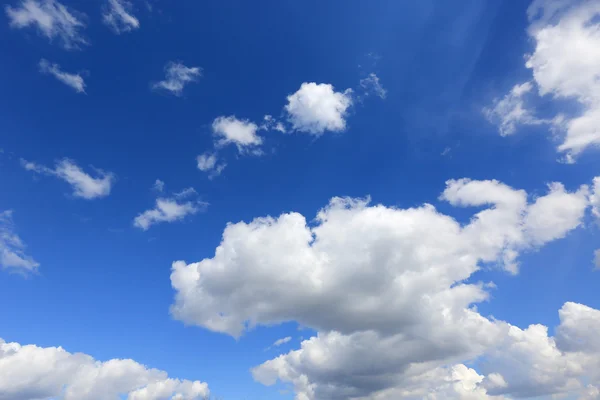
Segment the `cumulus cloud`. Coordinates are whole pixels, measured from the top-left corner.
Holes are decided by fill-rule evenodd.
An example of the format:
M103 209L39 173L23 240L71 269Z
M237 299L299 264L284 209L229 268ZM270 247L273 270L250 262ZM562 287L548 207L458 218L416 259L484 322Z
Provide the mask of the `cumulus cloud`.
M259 146L262 144L262 138L256 134L259 128L256 124L248 120L242 120L238 119L234 116L227 116L229 117L219 116L213 122L212 127L213 133L217 138L217 146L224 146L230 144L234 144L240 153L246 152Z
M587 148L600 146L600 132L597 128L600 124L600 81L598 77L600 73L600 4L595 0L567 1L545 0L535 0L528 9L528 15L530 22L528 33L535 44L533 52L526 56L526 67L530 69L539 95L548 96L561 101L568 100L575 101L579 106L580 112L560 114L552 118L553 130L563 133L562 141L556 149L563 154L567 162L573 162L578 155ZM500 107L500 115L506 118L501 125L501 132L511 133L517 123L531 124L539 121L523 108L520 97L511 92L505 99L504 107Z
M88 44L80 31L86 26L82 20L83 14L74 11L55 0L21 0L20 5L15 8L6 5L5 10L9 18L11 27L20 29L32 26L37 28L39 32L50 40L57 39L64 48L69 49L78 49L82 45Z
M205 209L208 204L199 200L197 193L193 188L187 188L179 192L170 197L160 197L156 199L155 207L139 214L133 221L134 226L145 231L149 229L151 226L159 223L180 221Z
M13 210L6 210L0 213L0 267L7 270L22 273L30 273L38 270L39 263L30 256L25 253L26 246L21 239L15 232L15 228L13 220Z
M40 73L49 74L53 76L61 82L74 89L78 93L85 93L85 83L83 77L79 74L73 74L65 72L61 70L59 64L51 63L44 59L39 62Z
M27 170L46 175L55 176L69 183L72 187L74 196L86 199L94 199L108 196L115 181L114 174L95 168L96 178L85 172L73 161L68 159L64 159L57 162L53 169L31 162L21 160L23 167Z
M210 152L206 152L197 156L196 160L198 169L208 174L209 179L212 179L221 174L227 165L225 162L218 163L217 154Z
M95 360L91 356L80 353L70 353L60 347L41 347L34 345L22 345L18 343L8 343L0 338L0 399L45 399L50 398L66 400L102 400L126 398L132 400L184 399L188 400L203 399L209 395L208 385L202 382L169 378L166 372L149 368L130 359L113 359L103 362Z
M387 95L387 91L382 85L379 78L376 74L372 73L365 78L360 80L360 85L365 92L366 95L374 94L382 99L385 99Z
M285 108L288 118L294 130L301 132L309 133L317 136L322 134L326 131L338 132L346 130L346 119L348 111L353 102L352 97L352 90L348 89L343 92L336 92L331 84L318 84L313 82L309 83L305 82L301 86L299 90L287 97L288 102Z
M291 213L228 224L213 257L195 263L173 262L171 282L176 293L171 312L176 319L214 331L239 337L252 328L292 321L318 331L316 336L302 342L301 348L268 361L252 370L256 380L269 385L278 380L293 384L298 399L340 400L350 398L380 399L421 398L435 394L441 398L494 398L496 391L512 387L512 378L499 369L482 375L462 365L465 360L472 360L503 344L514 330L510 324L481 316L473 306L489 298L487 290L494 285L468 280L485 263L496 263L516 273L519 253L562 237L581 223L581 204L588 206L585 184L572 194L559 184L551 184L547 194L530 201L526 192L492 180L478 181L461 179L448 181L440 198L455 206L482 208L465 225L438 211L430 204L404 209L369 204L369 199L333 198L309 224L302 214ZM554 390L567 390L559 385Z
M202 69L198 67L187 67L181 63L177 62L169 62L165 67L165 71L166 79L158 82L152 83L151 87L156 90L166 91L176 96L181 96L183 92L184 87L189 83L197 81L202 75Z
M131 31L131 30L138 29L140 25L139 20L131 14L132 4L125 0L108 0L108 3L105 8L103 15L103 22L108 26L116 33L118 34Z

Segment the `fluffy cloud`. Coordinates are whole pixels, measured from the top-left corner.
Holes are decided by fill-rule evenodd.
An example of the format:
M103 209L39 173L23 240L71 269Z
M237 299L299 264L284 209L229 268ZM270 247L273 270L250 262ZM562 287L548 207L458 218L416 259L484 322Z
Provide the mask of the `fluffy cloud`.
M37 28L39 32L51 40L58 39L62 46L67 49L76 49L83 45L87 44L86 39L81 35L80 30L86 26L82 21L80 14L68 8L56 0L21 0L20 6L17 9L7 5L5 9L9 18L11 27L18 28L22 28L33 26Z
M49 63L47 60L43 59L39 63L39 67L41 72L45 74L50 74L63 83L72 88L78 93L85 93L85 83L83 77L79 74L73 74L65 72L61 70L59 65L54 63Z
M166 79L152 84L151 87L156 90L164 90L176 96L181 96L184 88L188 83L197 81L202 75L202 70L198 67L189 67L177 62L169 62L165 67L165 71Z
M292 94L287 97L288 104L284 107L293 129L302 132L309 133L315 135L320 135L327 131L339 132L346 129L346 117L349 109L352 104L352 90L348 89L343 92L336 92L331 84L318 84L313 82L311 83L303 83L298 91Z
M518 252L561 238L580 224L587 203L587 188L583 185L577 192L569 193L559 184L551 184L547 194L529 202L527 193L495 181L449 180L440 198L456 206L484 207L465 225L439 212L431 205L402 209L369 204L369 199L335 198L317 214L314 224L296 212L227 225L214 256L196 263L174 262L170 279L177 295L170 311L176 319L237 337L258 325L268 326L292 320L318 331L317 336L303 342L301 348L273 359L253 369L255 379L268 385L278 380L293 383L298 399L345 399L444 398L480 399L495 395L490 388L511 387L513 381L498 369L485 378L461 364L503 344L515 329L507 323L483 317L472 306L489 298L486 283L467 281L482 263L497 263L516 273Z
M157 400L168 399L187 400L202 399L209 395L208 385L199 381L191 381L168 378L166 372L149 368L130 359L114 359L103 362L95 360L90 356L82 353L70 353L59 347L39 347L35 345L21 345L17 343L8 343L0 339L0 399L5 400L46 399L51 398L69 400L116 400L127 396L127 400Z
M23 167L27 170L42 174L55 176L69 183L72 187L74 196L86 199L94 199L108 196L114 183L115 179L114 174L97 169L95 169L97 177L93 177L82 170L74 161L68 159L64 159L56 163L55 169L53 169L33 163L21 159Z
M39 265L34 259L25 253L25 245L19 236L15 232L12 214L12 210L7 210L0 213L0 268L21 273L28 273L36 271Z
M222 116L216 118L213 122L212 127L213 133L217 138L217 146L224 146L228 144L235 144L241 154L254 148L255 149L262 144L262 138L257 135L257 132L259 128L256 124L247 120L241 120L233 116L226 117Z
M108 0L108 3L103 14L103 20L105 24L111 28L114 32L118 34L130 31L139 28L140 24L138 19L130 13L132 7L131 3L125 0Z
M143 230L147 230L153 225L164 222L172 222L184 220L188 215L193 215L204 209L208 205L197 198L197 192L192 188L187 188L180 192L175 194L171 197L159 197L156 201L154 208L147 210L135 217L133 222L134 226ZM191 198L190 200L185 200Z
M374 73L370 73L366 78L360 80L360 85L365 92L366 95L374 94L380 98L385 99L387 95L387 91L383 87L378 76Z
M227 165L225 162L219 163L218 164L217 153L206 152L196 157L197 165L198 169L204 172L208 173L209 180L217 176L220 175Z
M555 99L577 101L581 112L574 115L558 115L552 119L553 129L565 134L557 150L564 154L566 161L571 162L586 148L600 145L600 131L597 127L600 123L600 81L598 77L600 73L600 5L596 0L567 1L545 0L535 0L528 9L530 24L528 32L535 44L533 52L527 56L526 67L532 70L533 80L540 96L548 95ZM492 113L502 117L501 132L510 133L517 123L531 124L539 121L523 108L521 97L516 95L513 90L502 102L498 103ZM503 101L503 106L498 109Z

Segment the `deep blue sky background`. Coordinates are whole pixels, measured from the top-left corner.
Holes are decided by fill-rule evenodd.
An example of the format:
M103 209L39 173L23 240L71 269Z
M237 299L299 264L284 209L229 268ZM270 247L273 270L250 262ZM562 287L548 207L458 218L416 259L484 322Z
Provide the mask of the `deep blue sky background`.
M503 139L481 114L481 108L527 76L522 55L532 48L525 31L527 2L470 0L462 2L334 1L154 1L152 12L136 2L141 29L125 35L115 35L100 22L100 10L95 2L75 0L64 3L87 14L90 46L82 51L66 51L29 30L10 30L5 15L0 27L0 149L0 210L13 209L17 231L41 266L39 275L24 279L21 275L0 274L0 338L45 346L61 345L71 352L83 351L99 359L130 358L178 377L208 381L213 393L227 399L281 399L277 391L253 382L248 370L282 351L297 347L302 333L294 324L258 329L238 340L173 321L167 312L173 296L169 276L173 260L197 261L212 255L226 223L296 210L310 219L333 196L372 196L373 202L406 207L428 202L465 221L473 210L458 210L436 200L448 178L496 179L534 194L545 194L545 182L560 181L572 190L599 174L600 161L594 151L585 152L573 166L557 163L556 144L548 140L543 128L532 128ZM268 133L265 157L238 157L232 147L224 152L229 164L223 175L211 181L195 167L195 156L211 148L210 124L219 114L259 120L267 113L279 116L287 95L297 90L302 82L332 83L338 90L357 87L359 80L374 71L388 92L386 100L370 97L353 108L347 131L315 139L301 134ZM557 325L557 311L565 301L576 301L599 309L598 274L592 273L591 256L598 243L598 229L593 227L521 257L523 267L518 279L499 271L482 271L473 278L494 281L498 286L490 303L479 305L479 310L523 327L531 323ZM116 173L118 179L109 198L88 201L71 198L68 185L52 178L36 179L19 165L19 157L49 165L63 156ZM149 190L157 177L173 192L192 185L210 205L206 212L179 223L157 225L145 233L132 227L132 218L153 205L155 195ZM164 78L163 65L172 59L203 68L203 77L179 98L151 92L149 83ZM40 57L55 62L68 71L86 70L87 95L78 95L59 82L37 71ZM295 339L276 350L263 351L278 338L290 335Z

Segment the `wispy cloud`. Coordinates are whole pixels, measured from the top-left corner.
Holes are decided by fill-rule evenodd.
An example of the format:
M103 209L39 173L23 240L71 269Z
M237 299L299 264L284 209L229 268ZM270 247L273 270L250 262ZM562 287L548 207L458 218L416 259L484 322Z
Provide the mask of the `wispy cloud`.
M0 268L21 273L30 273L36 271L40 264L24 252L26 247L21 239L15 232L12 214L13 216L13 210L7 210L0 213Z
M293 339L289 336L287 337L276 340L273 344L274 347L278 347L291 341Z
M156 180L153 186L153 190L157 191L158 192L162 192L164 191L165 183L159 179L156 179Z
M78 49L82 45L89 44L80 32L85 26L83 21L84 15L68 8L59 2L54 0L22 0L19 6L14 8L10 6L5 7L6 14L9 18L11 27L16 28L36 27L41 34L45 36L51 41L57 39L65 49Z
M184 88L188 83L197 81L202 75L202 69L198 67L187 67L181 63L175 62L169 62L165 67L165 71L166 79L158 82L152 83L151 87L155 90L164 90L176 96L181 96Z
M366 78L360 80L360 85L363 89L366 95L374 94L380 98L385 99L387 95L387 91L382 85L378 76L374 73L370 73Z
M54 76L58 80L74 89L78 93L85 93L85 83L83 77L79 74L73 74L65 72L61 70L59 64L51 63L44 59L42 59L39 63L40 72Z
M96 177L91 176L82 170L74 161L67 159L58 161L54 168L50 168L21 159L22 166L27 170L46 175L55 176L65 181L71 185L73 190L73 195L80 198L89 199L101 198L109 195L115 180L114 174L97 169L95 169Z
M131 14L132 4L125 0L108 0L108 3L103 14L103 22L108 26L116 33L118 34L131 31L140 27L140 23L138 19Z
M145 231L149 229L151 226L159 223L180 221L205 209L209 204L200 200L196 191L192 188L187 188L169 197L160 197L156 200L155 207L145 211L134 218L133 225Z

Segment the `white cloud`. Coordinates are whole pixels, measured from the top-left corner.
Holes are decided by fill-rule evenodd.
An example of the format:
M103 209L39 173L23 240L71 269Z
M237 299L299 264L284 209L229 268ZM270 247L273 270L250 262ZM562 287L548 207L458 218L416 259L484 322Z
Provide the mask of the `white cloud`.
M336 92L331 84L305 83L301 85L299 90L287 97L288 104L284 106L293 129L302 132L309 133L315 135L320 135L327 131L339 132L346 130L346 119L348 111L353 102L351 89L348 89L343 92Z
M573 162L578 155L587 148L600 145L600 83L598 77L600 73L600 4L594 0L571 1L537 0L530 5L528 12L530 23L528 32L535 44L533 52L527 56L526 67L532 70L533 81L536 85L540 96L548 95L557 100L571 100L577 102L580 107L580 113L568 115L560 114L553 118L553 131L561 132L565 135L557 149L565 155L566 161ZM508 118L508 125L505 125L505 133L511 133L517 123L534 123L538 120L522 107L520 96L506 103L505 111ZM510 99L513 94L509 94L506 99Z
M21 0L19 8L14 8L6 5L5 9L10 21L10 26L16 28L23 28L31 26L35 26L44 36L51 40L58 39L63 47L67 49L76 49L83 45L87 44L86 39L82 36L80 32L85 26L81 19L83 15L68 8L59 2L54 0Z
M592 206L592 212L595 217L600 220L600 177L595 177L593 181L593 187L592 192L590 198L590 202Z
M65 72L61 70L59 64L51 63L44 59L41 59L39 63L40 72L46 74L50 74L63 83L69 86L79 93L85 93L85 83L83 77L79 74L73 74Z
M385 99L387 95L387 90L383 88L379 78L376 74L372 73L365 78L360 80L360 84L364 91L367 96L372 93L383 99Z
M257 135L258 126L248 120L241 120L233 116L226 117L221 116L214 119L212 126L213 134L218 138L217 142L217 146L224 146L228 144L235 144L241 154L242 153L258 146L262 145L262 138Z
M86 199L94 199L108 196L114 183L115 179L114 174L99 169L95 169L97 177L93 177L82 170L74 161L68 159L64 159L56 163L55 169L53 169L33 163L21 159L23 167L27 170L42 174L55 176L69 183L72 187L74 196Z
M509 93L500 100L496 100L492 108L484 108L484 113L490 122L499 124L500 135L504 136L510 135L516 132L517 125L538 125L550 122L549 121L538 119L532 113L524 104L523 96L532 91L533 87L530 81L514 86Z
M192 188L186 188L180 192L176 193L171 197L159 197L156 201L155 207L145 211L134 218L134 226L145 231L157 223L181 221L190 215L193 215L204 209L208 204L197 199L197 192ZM190 198L192 199L184 201Z
M70 353L59 347L41 347L34 345L21 345L17 343L8 343L0 339L0 399L45 399L50 398L66 400L98 400L119 399L126 395L128 400L160 400L164 399L183 400L203 399L209 395L208 385L202 382L168 378L167 373L156 369L151 369L130 359L113 359L103 362L95 360L90 356L82 353Z
M198 67L189 67L177 62L168 62L165 68L166 79L152 84L152 88L156 90L165 90L176 96L181 96L184 88L188 83L197 81L202 75L202 69Z
M164 191L165 183L159 179L156 179L156 180L153 186L153 190L157 191L158 192L162 192Z
M266 114L263 119L263 123L260 127L260 129L267 130L274 130L278 131L282 133L286 133L287 131L286 127L285 126L282 122L278 121L271 115Z
M30 256L25 253L26 246L21 239L15 232L12 214L12 210L7 210L0 213L0 268L21 273L30 273L38 270L39 264Z
M126 0L109 0L103 15L103 20L105 24L111 28L114 32L118 34L130 31L139 28L140 24L138 19L130 13L132 8L132 4Z
M227 165L225 162L219 163L218 164L217 153L206 152L197 156L196 160L198 169L204 172L207 172L210 180L217 176L220 175Z
M176 294L170 313L185 323L238 337L255 326L267 326L292 321L318 331L317 336L303 341L300 348L268 361L252 370L255 379L269 385L277 380L292 383L298 399L311 400L433 398L491 399L501 387L508 393L516 387L502 369L487 371L489 378L459 364L476 358L504 345L514 330L509 324L481 316L473 306L488 299L488 289L494 285L469 280L483 263L497 263L516 273L518 253L561 237L580 224L579 207L585 195L585 185L577 193L569 193L559 184L551 184L549 193L529 204L527 193L495 181L461 180L449 180L441 198L456 206L483 207L465 224L439 212L431 205L402 209L369 204L368 199L333 198L310 224L302 214L292 213L228 224L213 257L191 264L179 261L173 263L171 282ZM558 383L555 390L564 390Z
M293 339L289 336L276 340L273 344L273 346L278 347L291 341Z

